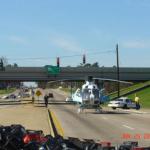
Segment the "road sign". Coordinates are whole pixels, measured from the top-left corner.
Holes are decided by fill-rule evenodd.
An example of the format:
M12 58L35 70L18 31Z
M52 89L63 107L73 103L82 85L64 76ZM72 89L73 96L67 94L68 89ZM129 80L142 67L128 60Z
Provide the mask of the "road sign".
M41 91L39 90L36 91L36 96L38 96L38 97L42 95Z
M48 74L51 74L56 75L60 73L60 68L56 66L47 65L46 67Z

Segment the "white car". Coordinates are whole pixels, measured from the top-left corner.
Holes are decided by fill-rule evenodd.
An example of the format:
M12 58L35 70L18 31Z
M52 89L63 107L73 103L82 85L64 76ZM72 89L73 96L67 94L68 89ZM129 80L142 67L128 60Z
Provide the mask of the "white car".
M4 99L8 99L10 97L7 95L5 95L0 98Z
M130 108L137 109L137 106L135 102L134 102L130 99L126 97L122 97L116 100L110 101L108 105L108 107L111 107L113 109L119 108L128 109Z

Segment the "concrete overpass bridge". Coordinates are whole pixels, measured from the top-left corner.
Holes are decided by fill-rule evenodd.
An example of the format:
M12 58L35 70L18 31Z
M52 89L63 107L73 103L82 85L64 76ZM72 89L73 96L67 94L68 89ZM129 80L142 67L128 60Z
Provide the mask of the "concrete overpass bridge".
M105 78L117 79L117 68L115 67L109 67L93 68L73 67L62 67L60 68L60 72L58 75L48 74L48 73L45 67L17 67L15 68L5 68L5 71L0 71L0 81L48 81L65 79L69 79L74 78L82 80L85 80L85 77L90 76ZM150 68L120 68L120 80L131 81L145 81L150 80Z

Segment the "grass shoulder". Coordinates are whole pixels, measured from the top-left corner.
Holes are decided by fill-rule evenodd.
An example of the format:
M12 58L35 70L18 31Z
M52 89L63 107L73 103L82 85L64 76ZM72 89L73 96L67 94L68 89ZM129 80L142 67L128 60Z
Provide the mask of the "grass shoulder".
M7 89L0 89L0 95L7 94L9 94L15 91L17 89L15 88L11 88Z
M136 93L136 94L140 99L140 103L143 109L144 108L150 108L150 88L146 88L148 89L145 89ZM135 94L130 94L132 95L128 95L128 97L134 100L135 96Z

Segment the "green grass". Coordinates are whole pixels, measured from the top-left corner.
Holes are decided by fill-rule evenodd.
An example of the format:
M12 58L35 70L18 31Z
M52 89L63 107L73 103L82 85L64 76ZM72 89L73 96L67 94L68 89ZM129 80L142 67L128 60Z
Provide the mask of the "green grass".
M127 88L125 88L121 90L120 91L120 95L127 93L133 90L144 86L148 84L150 84L150 81L145 82L136 84L135 84ZM117 96L117 92L112 92L114 93L109 94L110 98L111 99Z
M61 88L61 90L67 93L71 93L71 89L69 88ZM74 87L72 90L73 94L76 90Z
M140 99L140 101L139 101L143 109L144 108L150 108L150 88L146 88L148 89L145 89L136 93L136 94ZM130 94L132 95L128 95L128 97L134 100L135 96L135 94Z
M7 94L9 94L15 91L17 89L13 88L9 88L11 89L6 89L0 90L0 95Z

